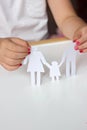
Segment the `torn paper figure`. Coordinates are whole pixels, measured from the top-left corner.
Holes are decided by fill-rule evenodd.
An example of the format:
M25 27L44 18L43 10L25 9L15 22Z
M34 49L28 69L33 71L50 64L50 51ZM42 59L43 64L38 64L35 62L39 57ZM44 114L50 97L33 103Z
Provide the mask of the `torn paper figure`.
M59 78L61 75L60 69L59 69L61 65L60 63L59 65L57 61L53 61L51 64L51 65L47 63L46 65L50 70L50 78L51 76L53 83L54 81L55 80L59 80Z
M31 74L31 84L33 85L37 84L39 86L40 85L41 77L41 72L44 72L43 64L46 64L47 63L43 55L40 51L37 50L37 47L31 47L31 54L28 56L26 58L23 62L23 64L26 64L28 62L27 72L30 72Z

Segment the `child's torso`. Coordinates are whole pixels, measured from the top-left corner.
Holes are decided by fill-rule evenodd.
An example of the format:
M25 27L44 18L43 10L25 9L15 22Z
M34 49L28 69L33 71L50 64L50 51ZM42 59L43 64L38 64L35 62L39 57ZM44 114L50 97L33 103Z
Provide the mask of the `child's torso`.
M0 20L1 18L0 25L0 37L18 37L22 38L26 40L39 40L45 38L47 34L47 22L46 5L46 0L0 0Z

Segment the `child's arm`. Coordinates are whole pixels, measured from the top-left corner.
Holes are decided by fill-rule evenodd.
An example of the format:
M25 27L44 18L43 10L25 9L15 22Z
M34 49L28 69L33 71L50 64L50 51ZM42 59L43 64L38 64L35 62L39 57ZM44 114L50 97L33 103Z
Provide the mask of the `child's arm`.
M51 66L46 60L42 53L40 53L41 60L43 64L45 64L49 69Z
M67 53L68 52L64 52L62 59L59 65L58 66L58 67L62 66L62 65L65 61Z
M60 29L66 37L70 38L68 39L76 40L80 38L81 37L80 41L79 39L80 42L80 44L84 44L85 45L82 45L86 47L86 51L87 51L87 25L82 19L77 16L70 1L71 0L48 0L48 3L52 12L56 22ZM84 49L85 48L80 46L79 50L80 49Z
M50 70L51 66L47 61L45 65L46 65Z
M22 62L24 58L28 55L29 51L28 47L29 47L26 41L22 40L18 38L0 38L0 65L1 65L6 69L10 71L14 70L20 67Z

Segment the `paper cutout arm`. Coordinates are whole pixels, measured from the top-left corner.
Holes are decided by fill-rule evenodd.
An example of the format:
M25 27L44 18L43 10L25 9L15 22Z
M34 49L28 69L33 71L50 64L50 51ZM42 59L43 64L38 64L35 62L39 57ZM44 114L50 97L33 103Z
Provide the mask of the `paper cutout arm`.
M50 64L46 62L45 64L50 70L51 66Z
M59 65L58 64L59 68L65 61L66 57L66 54L68 53L64 52L62 59Z
M45 58L41 52L40 55L42 63L46 65L47 63L46 59Z
M58 66L58 67L62 67L61 66L64 62L64 60L62 61L61 62Z
M51 68L51 66L46 60L42 54L41 52L41 60L43 63L44 64L49 68Z

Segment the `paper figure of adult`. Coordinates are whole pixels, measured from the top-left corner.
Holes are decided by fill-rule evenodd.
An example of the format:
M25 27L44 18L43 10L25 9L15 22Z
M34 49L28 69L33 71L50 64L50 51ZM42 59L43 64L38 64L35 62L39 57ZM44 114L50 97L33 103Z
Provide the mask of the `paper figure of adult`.
M26 64L28 62L27 72L30 72L31 74L31 84L33 85L38 84L36 85L40 86L41 76L41 72L44 72L44 69L43 64L47 65L45 64L47 63L43 55L40 51L37 50L37 47L33 46L32 48L31 46L31 54L25 58L25 61L24 59L23 64ZM36 84L35 82L36 80Z
M62 65L65 61L66 63L66 77L70 77L71 76L76 75L76 57L77 53L79 52L74 49L75 44L72 42L72 45L70 42L71 46L68 50L65 51L62 59Z

